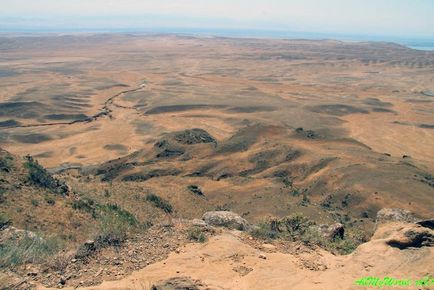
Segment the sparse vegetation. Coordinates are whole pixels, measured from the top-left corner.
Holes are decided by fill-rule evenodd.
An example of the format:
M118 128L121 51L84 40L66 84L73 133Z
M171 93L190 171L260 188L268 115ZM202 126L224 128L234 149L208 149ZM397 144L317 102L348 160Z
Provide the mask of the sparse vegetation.
M346 237L343 239L338 237L333 239L329 239L323 236L321 232L314 222L310 220L306 217L299 213L280 219L274 219L261 223L250 232L250 235L258 239L281 239L293 241L302 241L305 245L318 246L328 250L334 253L345 254L351 253L360 244L368 241L368 235L360 230L353 228L349 228L346 232Z
M328 195L321 203L321 207L325 209L331 209L333 201L333 197L332 195Z
M44 198L47 204L52 205L56 204L55 203L55 200L51 197L49 196L45 196Z
M25 157L26 161L24 164L24 167L27 168L28 172L29 181L38 186L46 188L56 193L61 194L65 194L68 192L68 188L66 184L56 179L32 157L28 155Z
M204 196L204 194L200 188L199 186L195 185L191 185L187 186L187 189L191 192L199 196Z
M207 239L201 228L198 226L193 226L189 228L187 232L187 237L189 240L197 242L202 243L206 242Z
M146 197L146 201L152 202L154 206L161 209L165 212L168 213L172 213L173 209L171 204L166 200L152 193L148 193Z
M6 227L10 225L11 224L11 220L10 219L6 214L0 213L0 230L1 230Z
M0 157L0 171L10 172L11 168L12 170L12 165L13 157L5 154L5 155Z
M351 194L346 194L343 199L341 203L342 205L342 207L347 207L349 205Z
M89 198L83 198L72 202L72 208L76 210L80 210L88 213L92 215L93 219L97 217L96 209L96 205L95 201Z
M310 199L308 197L306 192L304 192L303 195L302 200L298 203L302 206L308 206L310 203Z
M18 265L29 262L34 263L42 263L47 261L47 259L58 253L62 246L60 239L53 237L45 239L36 236L36 237L25 235L24 237L8 240L1 245L0 258L0 267L9 267Z
M116 204L106 204L98 207L106 214L114 215L124 222L125 222L130 226L134 226L138 224L138 222L134 215L132 214L128 211L123 209L119 206Z

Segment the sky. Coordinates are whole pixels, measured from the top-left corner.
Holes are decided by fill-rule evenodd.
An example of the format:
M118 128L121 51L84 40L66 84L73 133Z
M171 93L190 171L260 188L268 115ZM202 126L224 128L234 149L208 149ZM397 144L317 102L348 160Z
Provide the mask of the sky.
M284 30L306 32L375 35L385 35L434 38L434 0L171 0L11 0L0 0L0 29L12 30L16 27L99 28L144 28L167 27L245 29Z

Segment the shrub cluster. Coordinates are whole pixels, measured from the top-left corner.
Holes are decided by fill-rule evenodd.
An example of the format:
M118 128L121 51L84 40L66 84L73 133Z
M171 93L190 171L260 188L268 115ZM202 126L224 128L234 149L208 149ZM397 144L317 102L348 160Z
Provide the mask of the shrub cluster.
M154 206L161 209L165 212L168 213L172 213L173 209L171 204L166 200L152 193L148 193L146 197L146 201L148 201L154 204Z
M253 229L250 233L253 237L260 239L281 239L293 241L300 241L307 245L318 246L334 253L343 254L348 254L355 250L358 245L368 240L367 234L355 228L350 228L346 230L346 238L341 238L329 239L323 236L314 222L301 214L293 214L293 215L285 217L279 220L275 219L260 223L257 227Z
M187 232L187 238L192 241L203 243L206 242L207 239L201 228L198 226L193 226L189 228Z
M68 188L65 183L60 181L55 178L32 157L28 155L26 157L26 161L24 165L28 170L28 176L30 181L35 185L49 189L54 192L64 195L68 192Z

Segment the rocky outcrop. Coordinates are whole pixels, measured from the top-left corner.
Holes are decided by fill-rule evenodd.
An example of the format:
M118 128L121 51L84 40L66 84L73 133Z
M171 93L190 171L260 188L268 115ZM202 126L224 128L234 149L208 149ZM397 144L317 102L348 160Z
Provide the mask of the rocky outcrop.
M26 238L33 240L42 240L42 238L35 233L34 232L16 228L12 226L9 226L0 231L0 243L7 242L5 241L12 240L18 240Z
M387 224L383 224L379 226L371 240L372 241L376 241L376 240L384 242L387 245L396 248L400 249L413 248L430 247L434 246L434 232L433 230L414 223L391 222Z
M377 224L380 224L390 222L404 222L413 223L418 221L414 214L407 210L395 208L384 208L377 212Z
M427 228L434 229L434 218L430 218L432 219L419 220L421 221L415 222L418 224L422 226Z
M335 223L323 229L322 233L325 238L331 240L339 238L342 239L344 238L344 231L345 233L344 226L340 223Z
M229 211L211 211L205 213L201 218L208 224L214 226L221 226L226 227L231 229L242 230L248 230L250 226L248 222L243 218L237 214Z

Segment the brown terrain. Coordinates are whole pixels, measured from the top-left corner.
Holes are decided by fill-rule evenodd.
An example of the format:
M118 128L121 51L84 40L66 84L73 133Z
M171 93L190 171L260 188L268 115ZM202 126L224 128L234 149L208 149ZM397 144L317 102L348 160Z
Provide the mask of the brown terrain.
M413 50L393 43L291 40L204 38L170 35L98 35L0 36L0 285L7 289L86 287L93 289L363 289L353 281L366 276L420 279L434 272L432 219L434 212L434 52ZM200 222L204 212L217 211L237 213L249 226L222 228L216 222ZM387 222L381 221L377 213L383 208L399 208ZM316 235L321 225L329 225L324 234Z

